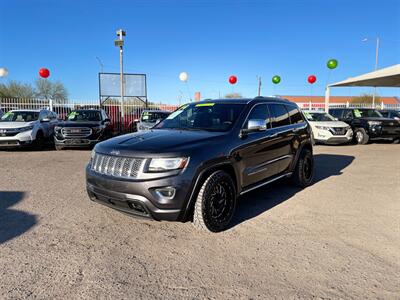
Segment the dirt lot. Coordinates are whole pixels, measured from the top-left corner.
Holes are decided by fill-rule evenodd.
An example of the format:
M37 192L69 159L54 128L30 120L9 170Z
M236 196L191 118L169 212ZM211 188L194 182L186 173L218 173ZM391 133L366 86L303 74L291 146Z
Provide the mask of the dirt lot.
M77 299L109 298L152 298L167 299L190 298L240 299L295 298L371 298L400 299L400 145L384 144L374 144L363 146L315 147L317 176L313 186L302 191L293 188L282 182L251 193L241 199L234 224L228 231L218 234L199 233L190 224L158 222L135 219L89 201L84 190L84 167L89 157L89 151L0 152L1 169L0 180L0 299L47 298Z

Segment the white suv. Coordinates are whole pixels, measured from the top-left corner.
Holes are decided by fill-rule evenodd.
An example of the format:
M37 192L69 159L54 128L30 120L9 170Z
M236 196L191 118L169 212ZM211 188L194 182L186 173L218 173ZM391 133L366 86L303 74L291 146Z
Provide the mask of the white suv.
M57 114L44 108L43 110L12 110L5 113L0 120L0 147L5 147L34 146L39 149L42 148L46 140L53 140L54 128L58 123Z
M332 144L339 144L348 143L352 141L353 137L353 132L350 126L346 122L339 121L332 116L327 113L323 111L303 111L303 113L307 119L311 126L313 134L314 141L317 143Z

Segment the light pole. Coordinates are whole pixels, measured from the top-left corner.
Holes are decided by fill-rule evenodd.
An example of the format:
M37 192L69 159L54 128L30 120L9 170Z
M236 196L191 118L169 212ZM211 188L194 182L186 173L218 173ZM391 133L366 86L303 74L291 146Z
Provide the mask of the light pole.
M378 68L379 58L379 55L380 39L378 36L376 39L376 45L375 62L375 72ZM373 108L375 108L376 89L376 87L374 87L373 100ZM365 38L361 41L366 42L368 41L368 38Z
M126 36L126 32L124 30L120 29L119 28L116 33L118 37L119 38L114 41L116 47L119 47L120 51L120 85L121 105L121 118L122 126L121 130L124 131L125 127L124 103L124 84L123 63L123 48L124 42L123 37Z

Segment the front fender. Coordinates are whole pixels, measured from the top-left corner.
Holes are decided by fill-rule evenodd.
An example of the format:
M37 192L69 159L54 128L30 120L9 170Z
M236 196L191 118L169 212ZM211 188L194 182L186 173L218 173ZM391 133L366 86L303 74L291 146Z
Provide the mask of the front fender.
M203 183L208 175L217 170L228 168L234 169L235 176L234 180L236 183L236 190L239 194L239 184L237 178L237 170L233 167L232 163L229 158L225 157L220 159L211 161L206 163L199 167L195 174L194 178L191 185L190 191L191 191L186 200L181 214L180 219L184 221L188 219L193 208L199 191Z

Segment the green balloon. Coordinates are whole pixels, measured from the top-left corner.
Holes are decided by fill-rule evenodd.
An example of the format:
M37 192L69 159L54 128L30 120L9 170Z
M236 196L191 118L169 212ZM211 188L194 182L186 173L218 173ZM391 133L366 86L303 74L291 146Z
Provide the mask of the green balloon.
M281 80L281 77L277 75L276 75L272 77L272 82L275 84L279 84Z
M330 59L329 61L328 59L327 66L330 69L335 69L338 65L338 61L335 59Z

